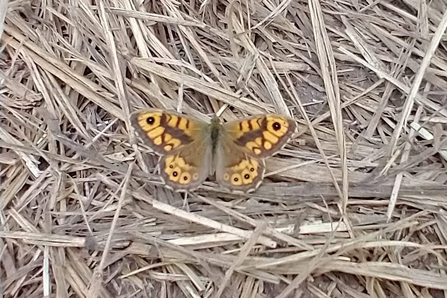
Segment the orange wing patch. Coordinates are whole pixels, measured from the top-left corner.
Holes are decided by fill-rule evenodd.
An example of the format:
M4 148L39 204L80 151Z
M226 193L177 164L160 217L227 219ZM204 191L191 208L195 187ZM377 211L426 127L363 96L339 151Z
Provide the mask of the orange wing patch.
M279 150L288 140L294 131L296 126L296 125L291 119L277 115L267 115L265 116L241 121L239 124L239 131L236 133L239 144L243 145L249 152L253 152L255 156L267 156Z
M172 182L177 183L181 185L185 185L189 184L193 181L198 181L199 177L198 169L195 167L187 163L184 158L183 158L178 155L169 155L171 156L166 156L165 160L164 171L168 179Z
M191 137L193 135L194 131L198 129L198 128L194 122L184 117L179 116L174 114L167 114L163 115L166 117L166 122L168 126L176 128L180 130L187 135Z
M154 111L145 111L135 114L132 119L134 126L140 133L143 137L146 136L149 143L154 150L160 153L167 153L179 147L188 140L192 130L188 129L193 126L188 119L166 113L156 110ZM182 141L179 137L174 137L172 132L169 131L173 128L178 128L185 136Z
M251 184L260 174L259 171L259 163L256 159L252 158L248 158L240 161L240 163L235 165L231 167L224 173L223 178L226 181L235 186L243 186Z
M232 128L232 132L234 133L236 138L240 138L244 136L244 134L248 133L252 131L260 130L262 123L261 124L262 118L258 117L260 118L253 118L245 120L240 121L238 124L236 128Z

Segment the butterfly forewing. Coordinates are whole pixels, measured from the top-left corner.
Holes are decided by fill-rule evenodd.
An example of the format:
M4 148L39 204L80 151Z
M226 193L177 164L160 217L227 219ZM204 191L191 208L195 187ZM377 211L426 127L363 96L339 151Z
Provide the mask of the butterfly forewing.
M289 140L297 128L295 121L285 116L273 114L266 114L268 115L257 116L237 121L227 123L223 127L224 132L228 135L227 138L232 140L236 145L247 152L247 153L256 157L263 158L271 156L281 149Z
M202 134L208 124L182 115L177 113L154 109L150 109L137 112L131 115L131 122L137 133L154 151L160 154L167 154L175 152L191 143Z

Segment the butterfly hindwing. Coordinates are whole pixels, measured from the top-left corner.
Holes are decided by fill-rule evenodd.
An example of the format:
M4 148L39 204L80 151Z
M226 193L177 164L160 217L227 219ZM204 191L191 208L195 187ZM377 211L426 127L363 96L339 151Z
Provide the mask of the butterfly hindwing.
M265 171L265 165L264 160L248 154L244 148L236 145L229 141L220 143L219 149L216 153L217 157L216 170L216 179L220 185L227 189L238 192L247 192L254 191L260 184L262 182Z
M199 139L181 148L174 154L169 154L162 157L160 165L160 173L162 178L166 185L176 190L190 190L195 189L205 181L211 172L211 146L207 146L203 141Z

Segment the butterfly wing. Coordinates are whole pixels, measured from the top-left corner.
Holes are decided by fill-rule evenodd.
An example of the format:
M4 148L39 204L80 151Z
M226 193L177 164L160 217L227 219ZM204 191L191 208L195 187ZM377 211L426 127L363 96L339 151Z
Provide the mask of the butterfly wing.
M294 120L282 115L268 114L267 115L257 116L237 121L227 123L223 126L223 130L232 141L239 147L251 155L261 158L272 156L284 146L290 139L296 129L296 124Z
M136 112L131 115L131 122L137 133L154 151L162 155L175 152L197 140L201 135L209 124L193 119L177 113L156 109L149 109Z
M286 144L296 130L296 124L294 120L284 116L272 114L268 114L232 122L223 125L218 148L217 147L216 178L222 186L236 191L245 192L249 192L254 190L261 184L265 171L265 166L264 159L275 154Z
M211 146L208 146L203 142L199 140L182 148L174 154L169 154L161 158L160 167L160 175L166 185L172 189L177 190L191 190L195 189L205 181L209 175L211 170L211 162L212 158L211 154Z
M265 165L264 160L250 155L244 149L231 142L221 143L217 152L216 179L220 185L227 189L237 192L247 193L256 190L261 183L265 172Z
M211 164L212 156L209 132L209 124L185 116L177 113L169 112L163 110L151 109L137 112L131 115L131 122L138 134L154 151L163 156L160 160L160 175L166 185L171 188L177 190L188 190L196 188L207 178L211 170Z

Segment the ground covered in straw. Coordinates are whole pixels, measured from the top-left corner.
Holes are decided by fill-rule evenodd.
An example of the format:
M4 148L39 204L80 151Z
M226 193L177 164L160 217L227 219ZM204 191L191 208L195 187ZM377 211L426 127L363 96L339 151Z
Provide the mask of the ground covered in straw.
M6 297L295 297L447 297L447 133L447 69L446 2L441 0L365 1L287 1L211 1L121 1L35 0L9 1L1 0L0 9L3 30L0 47L0 219L1 293ZM156 166L158 158L135 134L130 122L130 113L148 107L171 109L204 120L218 111L222 122L269 111L289 115L297 121L299 130L279 154L267 160L267 174L260 189L245 196L224 191L212 178L196 190L183 195L162 187Z

